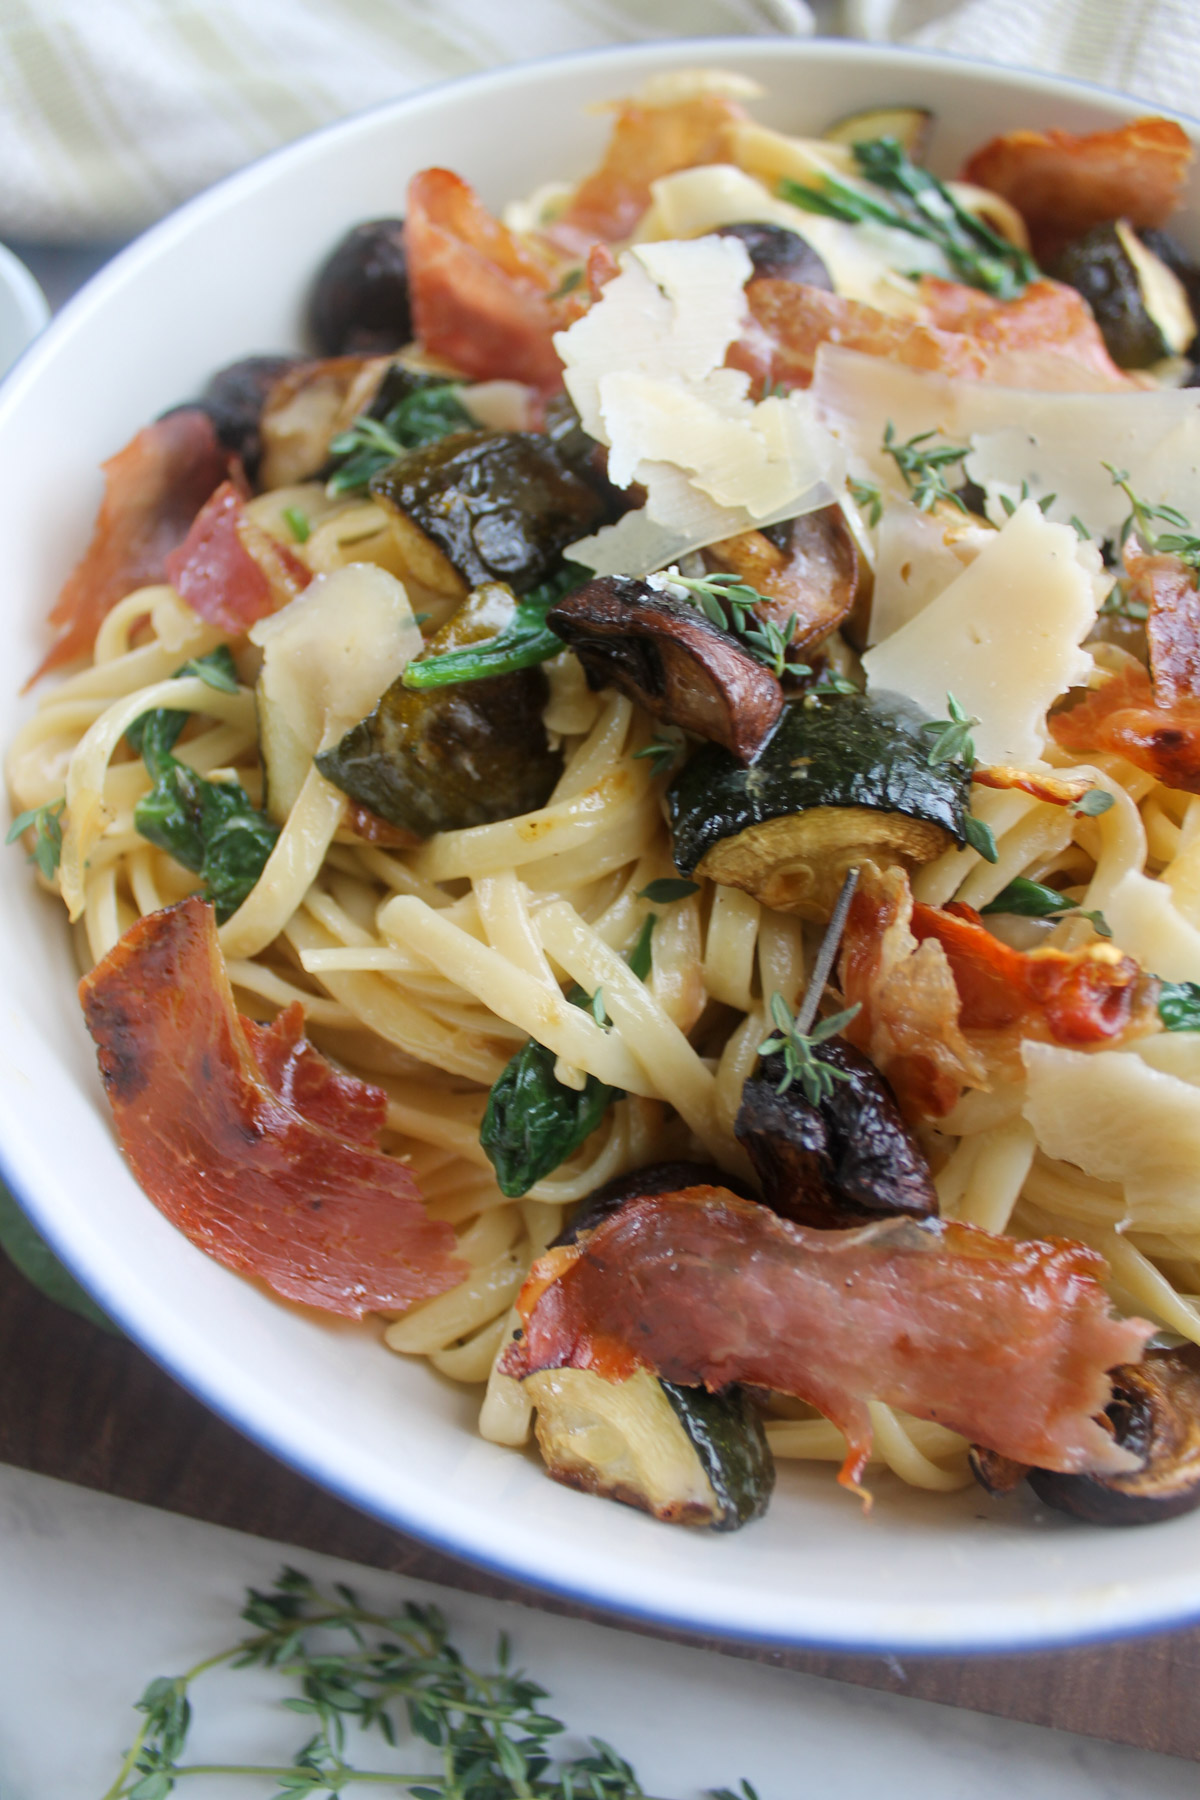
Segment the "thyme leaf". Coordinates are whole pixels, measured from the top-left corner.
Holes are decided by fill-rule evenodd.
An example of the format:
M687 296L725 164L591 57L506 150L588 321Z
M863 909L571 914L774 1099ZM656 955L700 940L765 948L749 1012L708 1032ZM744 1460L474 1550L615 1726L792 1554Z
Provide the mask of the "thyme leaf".
M61 819L66 804L65 797L22 812L13 820L5 839L6 846L14 844L30 829L34 834L33 846L28 855L28 861L35 863L45 880L52 881L61 861L62 835Z
M1111 809L1115 802L1112 793L1099 787L1092 787L1079 799L1070 803L1068 810L1072 815L1092 817L1099 816Z
M633 760L649 760L652 765L652 775L657 776L669 770L680 753L683 746L682 739L655 734L650 743L633 753Z
M975 759L975 749L970 730L981 722L976 716L968 715L953 694L947 693L948 718L944 720L928 721L920 727L922 734L935 737L926 758L930 767L957 759L973 766Z
M847 483L848 490L852 500L864 513L867 524L872 528L877 527L881 521L883 506L881 491L877 484L850 478Z
M959 447L948 443L929 449L923 447L942 434L935 430L918 433L902 444L896 440L893 423L888 421L881 447L894 461L912 500L920 511L929 512L940 502L949 503L965 514L970 511L959 493L948 485L946 471L963 462L969 453L969 446Z
M968 845L987 862L994 865L999 859L995 836L989 825L968 811L964 818L964 830Z
M655 880L639 891L637 896L658 904L669 904L686 898L700 891L699 884L688 879L677 877L668 877Z
M761 1058L783 1053L785 1073L776 1090L781 1096L795 1083L799 1084L810 1105L817 1107L832 1094L835 1081L850 1080L849 1073L834 1067L817 1058L814 1053L817 1046L839 1033L861 1011L861 1002L818 1021L809 1031L802 1030L782 994L777 991L771 997L770 1014L777 1031L758 1046L757 1053Z
M1189 519L1177 509L1167 504L1153 505L1139 498L1132 489L1127 471L1118 469L1104 461L1101 465L1109 472L1114 484L1126 494L1131 509L1119 531L1119 544L1123 546L1131 534L1135 533L1148 551L1175 555L1191 568L1200 570L1200 538ZM1166 524L1171 529L1164 533L1155 529L1158 524Z
M250 1630L234 1644L175 1676L161 1676L150 1682L135 1705L142 1722L104 1800L165 1800L180 1779L193 1774L268 1779L280 1800L285 1796L339 1795L360 1783L426 1800L650 1800L630 1763L602 1739L591 1738L583 1754L559 1759L551 1744L567 1727L544 1708L548 1692L512 1663L506 1639L498 1641L494 1668L471 1668L451 1640L439 1609L409 1602L392 1614L366 1608L352 1589L340 1583L325 1591L295 1569L285 1568L268 1591L249 1589L241 1616ZM192 1689L206 1671L217 1667L274 1669L295 1688L283 1708L304 1718L309 1735L285 1765L184 1761L193 1720ZM412 1736L436 1749L437 1772L379 1770L349 1761L347 1723L367 1742L376 1736L389 1747L399 1743L403 1720ZM737 1789L714 1790L709 1800L759 1800L745 1780Z
M733 573L719 572L703 577L684 577L674 567L665 572L665 582L669 589L683 589L710 622L738 638L753 657L766 666L778 677L782 676L797 627L797 617L792 613L782 629L773 619L756 611L766 597ZM792 671L798 674L808 672L799 665L792 665Z
M1005 886L995 898L980 909L981 915L1001 914L1042 919L1056 918L1068 913L1089 921L1098 935L1110 939L1113 933L1100 910L1084 911L1077 902L1055 889L1025 877L1018 876Z

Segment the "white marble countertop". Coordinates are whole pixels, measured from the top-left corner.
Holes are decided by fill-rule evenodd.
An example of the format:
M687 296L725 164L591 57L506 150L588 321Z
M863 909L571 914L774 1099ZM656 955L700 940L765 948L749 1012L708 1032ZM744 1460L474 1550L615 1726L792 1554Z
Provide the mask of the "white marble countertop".
M455 1639L469 1655L488 1656L501 1629L510 1633L516 1659L551 1691L549 1709L581 1734L605 1737L633 1762L648 1792L684 1800L747 1776L766 1800L1100 1800L1196 1800L1199 1773L1190 1762L800 1675L442 1589L199 1523L0 1465L0 1795L5 1800L100 1800L136 1724L131 1704L156 1674L175 1673L236 1639L243 1588L268 1584L287 1560L319 1579L349 1581L377 1605L434 1600L448 1616ZM268 1704L283 1691L267 1673L247 1671L210 1676L198 1691L192 1750L209 1757L289 1757L301 1735L300 1720ZM267 1791L259 1785L193 1778L186 1785L187 1800L233 1800Z

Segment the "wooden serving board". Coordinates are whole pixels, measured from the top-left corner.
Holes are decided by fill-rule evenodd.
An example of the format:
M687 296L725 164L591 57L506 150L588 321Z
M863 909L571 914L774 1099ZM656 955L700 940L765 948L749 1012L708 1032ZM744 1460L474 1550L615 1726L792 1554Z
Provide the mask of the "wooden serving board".
M118 1339L46 1300L0 1254L0 1461L193 1517L446 1585L609 1624L622 1621L495 1577L396 1532L332 1497L281 1464L206 1410L130 1342ZM652 1635L811 1674L1077 1732L1200 1761L1200 1713L1194 1704L1200 1670L1200 1630L1163 1635L1090 1649L1034 1655L964 1658L846 1656L796 1651L663 1630Z

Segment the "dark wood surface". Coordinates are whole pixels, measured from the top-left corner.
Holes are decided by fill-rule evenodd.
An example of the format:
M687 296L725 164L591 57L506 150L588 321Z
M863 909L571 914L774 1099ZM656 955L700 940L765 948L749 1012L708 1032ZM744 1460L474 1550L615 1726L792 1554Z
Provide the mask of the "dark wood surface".
M493 1577L380 1524L310 1484L211 1414L129 1342L109 1335L42 1298L0 1255L0 1461L208 1521L447 1585L611 1624L614 1620ZM1200 1760L1200 1630L1084 1650L1032 1656L900 1659L791 1652L667 1631L663 1637L816 1675L1073 1731Z

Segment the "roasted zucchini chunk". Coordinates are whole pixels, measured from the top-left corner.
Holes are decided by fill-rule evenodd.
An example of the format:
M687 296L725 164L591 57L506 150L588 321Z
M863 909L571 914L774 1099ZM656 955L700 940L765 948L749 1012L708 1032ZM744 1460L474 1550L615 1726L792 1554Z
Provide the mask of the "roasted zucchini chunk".
M548 691L542 670L533 668L493 679L421 691L406 690L400 677L387 689L374 711L314 760L326 778L379 817L418 836L492 822L533 810L545 804L561 770L561 755L551 750L541 718ZM492 637L510 621L516 604L509 588L493 583L476 591L428 645L431 654L440 654Z
M736 238L744 245L751 260L754 278L777 279L800 283L833 292L834 284L828 268L816 250L797 232L774 223L753 221L735 223L717 228L711 235Z
M928 740L922 733L923 714L900 695L847 693L790 703L754 763L745 768L717 745L705 745L675 780L667 797L679 871L745 889L767 906L819 921L827 921L849 867L869 861L880 869L898 865L909 869L933 859L953 843L963 845L971 769L956 760L930 765Z
M665 1522L731 1531L764 1513L774 1484L774 1467L764 1430L751 1401L738 1388L717 1396L664 1383L642 1369L622 1383L609 1383L590 1371L566 1368L532 1374L525 1381L537 1410L535 1434L549 1473L561 1483L634 1506Z
M370 493L394 514L401 532L421 534L471 587L497 581L506 582L520 596L554 573L567 546L590 532L601 520L606 506L598 491L573 470L544 433L465 431L412 451L371 478Z
M387 218L357 224L341 239L319 271L312 292L309 309L310 327L323 354L330 357L352 354L376 355L397 350L411 341L412 329L403 219Z
M774 1464L757 1407L743 1389L731 1387L718 1394L660 1381L644 1369L623 1383L608 1383L591 1371L566 1369L541 1372L525 1380L537 1408L536 1436L550 1474L563 1483L633 1505L664 1521L732 1531L766 1511L775 1480ZM729 1178L709 1164L676 1162L655 1164L613 1179L580 1202L556 1243L571 1243L635 1195L675 1191L715 1181L728 1186Z
M1085 1474L1071 1475L1034 1468L1029 1473L1029 1483L1044 1503L1088 1522L1109 1525L1136 1525L1169 1519L1200 1506L1200 1347L1189 1344L1178 1348L1150 1350L1141 1364L1120 1366L1112 1371L1113 1399L1106 1412L1118 1442L1138 1456L1141 1465L1134 1471L1105 1478Z
M616 686L639 702L654 717L721 745L741 763L750 762L769 734L783 709L783 692L777 677L745 650L734 635L711 622L696 606L631 577L607 576L587 582L549 609L547 624L576 653L593 687Z
M1097 226L1062 250L1049 273L1078 290L1087 301L1099 325L1111 357L1121 368L1142 369L1170 355L1183 354L1196 335L1196 326L1185 287L1176 274L1122 220Z
M935 116L927 109L902 105L874 108L847 115L833 124L822 134L825 141L847 146L888 138L898 141L912 162L920 163L924 160Z
M906 1127L890 1087L871 1062L843 1039L833 1038L814 1047L814 1055L841 1075L819 1106L812 1106L797 1083L779 1093L785 1074L782 1055L767 1057L745 1083L734 1132L748 1153L761 1182L766 1203L778 1214L815 1229L849 1227L898 1213L920 1218L938 1216L938 1200L925 1157Z
M809 652L845 621L854 606L862 577L861 556L839 506L833 505L765 529L747 532L711 545L701 553L709 570L735 573L764 597L762 605L754 609L785 632L794 617L788 655L795 661L804 661Z

